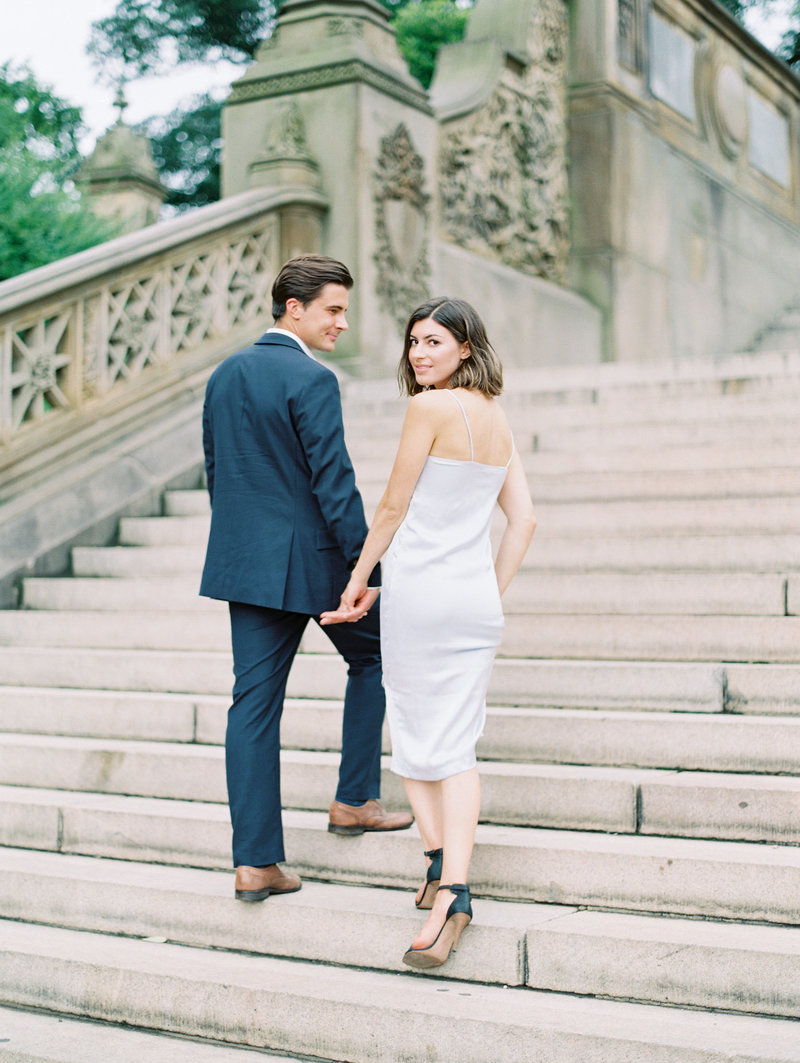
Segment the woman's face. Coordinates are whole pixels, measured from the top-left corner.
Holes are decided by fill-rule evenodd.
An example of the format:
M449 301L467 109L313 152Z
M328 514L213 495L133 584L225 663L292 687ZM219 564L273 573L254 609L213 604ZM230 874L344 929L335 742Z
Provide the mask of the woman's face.
M411 329L408 356L418 384L438 388L445 388L449 386L450 379L462 361L469 357L469 346L465 343L459 343L450 331L430 316L415 323Z

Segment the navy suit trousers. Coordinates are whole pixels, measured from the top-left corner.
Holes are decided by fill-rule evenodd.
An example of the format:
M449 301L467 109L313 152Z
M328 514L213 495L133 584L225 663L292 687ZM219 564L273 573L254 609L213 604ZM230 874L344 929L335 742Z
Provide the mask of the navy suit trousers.
M264 866L285 860L281 814L280 773L280 723L288 675L310 615L230 602L230 613L235 680L226 733L226 772L233 833L233 865ZM382 727L385 710L380 651L379 612L377 603L362 621L322 628L349 667L343 717L342 748L336 800L355 806L380 795L380 763Z

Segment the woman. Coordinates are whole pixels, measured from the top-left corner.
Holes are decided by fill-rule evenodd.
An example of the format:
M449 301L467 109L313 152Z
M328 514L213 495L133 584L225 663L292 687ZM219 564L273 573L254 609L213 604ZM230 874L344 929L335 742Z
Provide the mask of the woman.
M381 599L381 638L384 679L393 750L392 771L400 773L421 834L428 863L426 879L416 897L417 908L430 909L429 917L403 958L409 966L422 968L442 965L472 916L467 878L480 807L480 784L474 747L484 728L486 690L504 624L500 598L520 566L535 529L533 507L524 472L505 414L494 399L502 390L502 369L477 313L461 299L437 298L416 309L408 322L398 375L402 392L411 396L391 477L337 611L322 615L322 624L359 620L368 608L367 580L378 560L389 550ZM489 532L496 502L508 520L493 566Z

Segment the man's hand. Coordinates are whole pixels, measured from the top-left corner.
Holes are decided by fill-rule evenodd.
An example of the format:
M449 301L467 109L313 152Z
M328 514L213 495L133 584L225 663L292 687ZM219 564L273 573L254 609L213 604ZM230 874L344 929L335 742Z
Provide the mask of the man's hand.
M345 589L341 597L339 607L334 611L328 611L321 614L320 623L323 626L345 622L357 622L363 618L378 598L380 590L376 588L367 588L360 582L351 581Z

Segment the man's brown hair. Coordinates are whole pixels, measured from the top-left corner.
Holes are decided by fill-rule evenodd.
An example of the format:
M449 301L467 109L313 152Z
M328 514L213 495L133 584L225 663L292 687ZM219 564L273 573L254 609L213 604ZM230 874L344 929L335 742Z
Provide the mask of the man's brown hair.
M345 265L337 260L319 255L307 254L292 259L285 263L279 272L272 286L272 312L274 320L279 320L286 312L286 303L289 298L296 298L304 307L316 298L327 284L332 283L341 285L350 290L354 284L353 278Z

